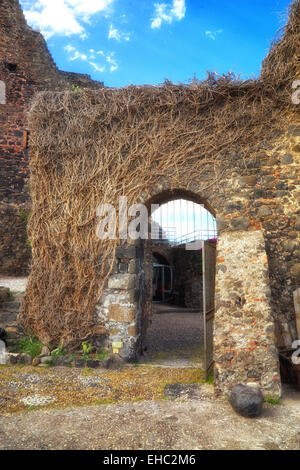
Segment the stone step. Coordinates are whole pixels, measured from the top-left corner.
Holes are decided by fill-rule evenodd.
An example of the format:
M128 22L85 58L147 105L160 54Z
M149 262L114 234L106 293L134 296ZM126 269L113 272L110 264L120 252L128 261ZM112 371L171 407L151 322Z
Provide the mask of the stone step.
M12 326L8 326L5 330L9 338L11 338L17 335L18 336L20 335L19 330L18 325L10 325Z
M12 323L16 322L18 314L18 312L1 312L0 310L0 326L3 328L5 324L7 326L12 324Z
M16 301L12 301L10 302L3 302L1 310L15 311L19 311L21 303Z

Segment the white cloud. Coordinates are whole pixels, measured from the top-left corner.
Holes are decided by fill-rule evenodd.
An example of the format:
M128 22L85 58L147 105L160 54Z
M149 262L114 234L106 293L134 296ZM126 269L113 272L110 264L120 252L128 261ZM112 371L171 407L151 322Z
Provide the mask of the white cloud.
M207 30L205 33L207 37L213 40L216 40L218 35L222 33L224 31L221 29L213 31Z
M112 24L111 24L109 29L108 38L109 39L114 39L118 41L121 41L123 38L125 41L129 41L130 39L130 33L124 33L117 30L119 29L114 28Z
M79 59L83 61L86 61L88 57L87 56L86 54L81 53L74 47L70 45L68 45L63 48L68 52L69 56L69 60L72 61Z
M115 0L20 0L24 10L24 14L29 25L36 29L39 29L47 39L55 35L67 36L78 35L82 38L88 37L87 36L83 23L89 23L93 15L100 12L104 14L108 11L109 7Z
M151 28L155 29L160 28L163 22L164 21L170 24L175 20L179 21L184 18L186 11L185 0L172 0L172 5L164 3L154 3L155 11L155 15L151 23Z
M67 44L64 48L68 55L68 60L71 61L78 60L85 61L97 71L103 73L108 66L110 72L114 72L114 71L118 70L118 64L114 56L114 51L106 54L100 50L96 53L102 57L102 61L105 63L100 64L94 61L95 57L94 53L95 53L94 49L90 49L88 53L83 53L78 50L70 44Z
M97 64L93 62L89 62L89 63L96 71L100 72L104 72L105 70L105 65L100 66Z
M108 55L107 54L106 59L107 63L110 64L110 72L114 72L114 71L118 70L118 65L115 59L114 58L114 53L112 53Z

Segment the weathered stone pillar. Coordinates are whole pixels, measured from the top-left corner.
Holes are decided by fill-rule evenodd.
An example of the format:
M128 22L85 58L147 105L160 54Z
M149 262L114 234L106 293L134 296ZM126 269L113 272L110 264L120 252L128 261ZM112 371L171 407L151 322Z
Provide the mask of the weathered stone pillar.
M246 384L254 381L259 384L264 394L279 397L281 393L281 386L278 355L275 345L274 324L271 312L268 264L263 235L261 231L239 231L222 233L218 241L217 250L216 299L215 333L214 338L215 373L215 390L217 395L223 394L228 395L233 387L239 383Z
M115 266L113 272L109 278L107 286L96 309L100 324L104 324L106 332L106 348L119 354L125 361L132 362L136 362L140 354L142 338L142 317L144 313L144 309L145 295L143 287L145 285L144 274L144 249L142 244L132 245L127 244L117 247L116 253Z

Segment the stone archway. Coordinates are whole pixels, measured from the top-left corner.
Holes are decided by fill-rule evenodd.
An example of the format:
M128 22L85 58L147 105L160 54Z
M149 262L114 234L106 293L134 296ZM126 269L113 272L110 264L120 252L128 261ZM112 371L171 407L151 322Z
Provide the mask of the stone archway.
M270 300L271 296L268 265L264 236L261 230L242 230L246 221L242 218L225 229L221 226L217 252L216 289L216 304L214 338L215 390L217 394L228 394L233 386L238 382L249 383L259 383L265 393L280 397L281 388L278 356L274 338L274 323L271 312ZM98 308L98 314L105 320L109 335L110 344L120 344L119 355L128 361L137 361L141 352L141 348L152 312L151 301L152 284L151 276L147 270L147 257L152 252L146 242L138 241L134 244L119 246L116 255L118 264L123 264L123 273L119 271L111 276L102 301ZM180 190L168 190L160 194L158 193L145 202L148 208L153 201L156 203L169 201L178 196L190 197L195 202L199 201L206 207L212 207L199 194Z
M216 391L225 392L237 381L256 381L266 393L278 395L280 388L276 345L290 347L297 334L292 292L299 286L300 243L297 211L299 199L299 125L296 108L291 109L289 80L294 74L297 56L295 47L286 48L286 44L296 44L295 35L299 28L299 2L295 2L285 32L264 62L260 79L241 82L231 75L218 77L211 73L206 81L185 86L167 82L160 87L132 87L75 93L43 94L35 98L30 118L31 148L31 184L33 203L29 227L33 244L33 262L21 319L24 327L34 332L42 341L77 346L85 338L91 336L96 322L108 341L107 346L116 350L128 361L136 359L143 334L142 312L148 312L145 292L144 251L139 242L126 242L122 236L100 243L96 235L97 207L108 204L114 208L121 197L127 198L130 205L146 204L151 200L174 197L179 188L207 204L216 213L220 240L217 279L218 297L217 301L215 345L216 359ZM257 275L260 285L252 280ZM281 67L283 58L288 67ZM270 275L270 293L267 267ZM274 321L277 335L274 339Z

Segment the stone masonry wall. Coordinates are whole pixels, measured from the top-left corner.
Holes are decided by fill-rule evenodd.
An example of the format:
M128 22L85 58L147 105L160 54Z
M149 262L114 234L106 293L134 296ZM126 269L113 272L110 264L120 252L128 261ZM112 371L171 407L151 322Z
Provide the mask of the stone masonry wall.
M88 75L77 74L59 71L56 66L48 50L46 43L41 34L28 27L19 4L18 0L0 0L0 132L0 215L1 219L0 234L0 273L23 274L27 272L30 259L30 248L26 242L26 216L30 210L28 158L27 141L28 143L26 116L30 101L36 91L45 90L59 90L70 88L72 84L82 87L103 87L102 83L92 81Z
M194 251L188 251L184 247L180 248L172 248L174 272L174 291L178 293L178 298L175 299L176 303L181 306L194 309L202 309L203 294L202 289L202 253L200 250Z
M221 234L217 247L216 304L216 311L214 331L215 389L217 393L229 394L233 386L240 382L245 384L257 381L266 395L281 396L278 354L275 345L275 331L270 302L271 294L268 265L264 238L261 231L244 232L238 231Z
M144 265L144 250L142 245L138 246L132 245L122 245L117 248L113 272L109 279L100 302L96 309L98 318L100 323L104 328L100 331L101 345L98 341L98 346L103 346L109 349L114 348L114 343L119 343L119 355L125 360L131 362L136 362L141 352L142 337L145 330L146 318L146 294ZM95 337L99 337L99 332L96 326ZM106 332L106 336L101 335Z
M216 216L219 237L230 240L230 257L242 267L232 272L233 280L242 282L240 287L219 283L219 298L216 311L217 319L224 318L224 321L217 320L217 339L220 331L226 331L227 342L216 339L217 384L221 384L217 390L228 391L235 381L258 381L266 393L280 395L277 348L288 347L297 336L293 298L293 292L300 287L300 211L299 207L300 195L300 123L295 123L278 133L269 135L264 142L259 142L247 159L241 158L238 149L231 154L232 166L223 171L222 178L217 184L210 184L214 179L214 169L209 169L201 175L201 181L185 181L183 172L181 187L186 189L174 188L171 181L168 177L149 188L148 192L142 195L138 202L147 204L154 203L164 203L179 196L201 203ZM253 305L249 302L243 305L243 296L247 296L248 287L254 298L263 299ZM253 252L250 259L257 260L253 265L255 272L251 271L248 265L251 243L253 243ZM140 297L140 285L135 284L134 290L137 295L131 294L134 302ZM240 238L240 232L249 233L249 240L242 244ZM137 322L137 337L131 341L136 343L143 335ZM254 316L258 316L257 326L253 327ZM240 339L236 335L236 329L240 329ZM257 232L261 242L257 243ZM262 312L257 311L258 305Z

